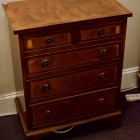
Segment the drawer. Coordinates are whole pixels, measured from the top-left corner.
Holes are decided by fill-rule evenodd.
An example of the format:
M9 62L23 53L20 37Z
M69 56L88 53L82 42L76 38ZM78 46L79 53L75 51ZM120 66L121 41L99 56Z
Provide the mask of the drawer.
M79 29L80 37L80 41L84 41L89 40L98 39L112 36L116 36L121 34L122 30L121 24L116 24L112 25L107 25L96 27L91 27L83 29Z
M102 113L100 112L111 110L115 108L115 105L116 89L112 89L110 90L100 91L98 92L96 91L85 94L84 95L70 98L52 102L41 105L33 106L30 108L32 113L32 126L35 127L43 125L47 125L61 122L65 121L82 117L90 115L97 113Z
M39 35L28 37L23 38L25 39L25 45L26 51L41 49L53 47L64 45L67 45L72 43L72 36L70 31L68 32L60 33L48 35Z
M29 91L29 95L28 95L30 100L37 99L45 97L53 96L55 95L67 93L71 92L85 89L94 87L95 86L112 83L117 81L117 65L111 65L105 67L91 70L83 71L77 73L73 73L56 77L49 78L38 80L27 82L28 87Z
M113 44L105 45L97 47L89 47L85 49L75 50L67 52L65 52L54 54L44 56L40 56L32 58L28 58L26 61L26 66L27 72L28 74L32 74L36 73L43 72L51 70L59 69L69 67L76 66L81 64L97 62L98 61L102 61L107 60L114 59L118 57L119 57L119 53L120 43L116 43L118 44Z

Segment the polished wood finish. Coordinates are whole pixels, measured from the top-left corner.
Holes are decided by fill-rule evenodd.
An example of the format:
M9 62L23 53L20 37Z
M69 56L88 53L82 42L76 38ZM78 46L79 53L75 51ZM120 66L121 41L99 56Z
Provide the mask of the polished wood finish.
M25 46L27 50L27 51L39 49L54 47L57 47L63 45L67 45L72 43L71 35L70 32L65 32L67 33L51 34L47 36L48 35L43 35L41 34L40 36L40 34L36 36L33 36L25 37ZM50 43L49 41L50 39Z
M27 138L27 140L34 140L35 137L35 140L40 140L38 139L45 135L46 135L51 132L56 130L65 128L70 127L76 125L87 123L93 121L104 119L109 119L111 122L114 120L116 125L116 121L114 119L116 117L118 118L118 115L120 118L121 114L121 111L119 110L113 110L110 112L106 112L96 115L93 116L95 117L90 116L85 119L84 118L76 120L77 121L70 121L67 123L61 123L59 126L59 124L55 126L41 127L43 128L33 130L31 131L26 131L27 129L27 123L25 123L25 119L23 114L23 110L21 108L20 104L17 97L16 99L15 97L16 108L17 106L17 112L19 113L20 119L22 123L22 127L23 125L25 129L24 130L25 134ZM117 122L120 121L119 119ZM112 125L114 126L113 128L116 126ZM111 119L113 118L113 120Z
M104 111L112 110L115 108L115 104L116 90L114 89L112 90L103 91L96 93L83 93L83 95L81 96L74 96L70 98L57 101L49 102L45 104L41 105L32 106L31 109L32 114L34 114L32 120L32 126L35 127L43 125L48 125L60 123L63 121L66 121L78 118L80 117L81 118L85 116L87 116L103 112ZM86 105L83 105L84 102L86 102ZM60 110L61 107L61 112ZM82 109L81 107L82 105Z
M94 86L99 86L103 84L109 84L115 82L117 82L118 79L116 78L118 77L117 72L117 65L113 65L106 67L88 71L83 71L78 73L68 74L70 75L65 75L58 77L50 78L46 78L29 82L28 83L29 87L29 91L30 95L29 99L34 100L32 99L37 99L42 98L46 96L50 96L54 95L59 94L69 93L73 91L81 90L93 87ZM47 85L51 87L47 90L44 89L44 86ZM103 74L105 75L102 75Z
M24 90L25 104L25 112L22 108L22 103L18 96L15 101L17 108L25 134L28 140L39 139L44 135L56 130L97 120L104 119L109 119L114 124L113 127L118 126L121 114L121 109L119 105L121 79L123 60L125 39L127 18L133 14L130 12L115 0L90 0L86 1L82 0L53 0L49 1L45 0L27 0L29 1L24 1L4 3L3 6L9 21L11 36L11 44L14 39L14 34L17 34L16 38L18 43L13 43L12 47L13 53L13 58L15 58L14 49L19 47L22 72L22 78ZM15 75L17 74L15 70Z
M91 27L87 29L81 29L80 32L80 37L81 41L84 41L94 39L103 38L111 36L116 36L121 34L121 25L119 24L115 24L117 25L109 25L103 26Z
M12 2L4 5L7 15L15 33L17 33L20 31L36 28L47 26L55 25L58 24L62 24L66 23L75 22L86 20L96 19L115 16L118 17L121 15L127 16L131 16L131 13L116 1L114 0L102 1L104 0L88 0L88 2L84 0L67 0L69 1L61 0L55 0L51 1L41 0L36 0L32 1L30 0L27 2L28 1Z
M81 49L77 49L70 51L62 52L54 54L41 56L40 55L36 57L27 58L26 66L28 74L34 74L36 73L59 69L61 69L67 67L71 67L88 63L92 63L100 61L108 60L118 58L120 57L120 47L121 47L119 43L114 43L116 44L104 45L98 47L94 47L92 46ZM48 61L48 65L46 66L42 66L42 63Z

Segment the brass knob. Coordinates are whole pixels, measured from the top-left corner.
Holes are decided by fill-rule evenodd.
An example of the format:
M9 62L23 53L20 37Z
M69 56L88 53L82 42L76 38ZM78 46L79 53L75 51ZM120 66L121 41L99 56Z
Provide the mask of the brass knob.
M45 113L46 116L51 116L52 115L52 111L51 110L47 110Z
M51 85L47 84L43 86L43 90L46 91L50 90L50 86Z
M99 100L99 104L102 105L104 105L104 101L105 102L103 98L100 98Z
M100 29L98 32L98 36L103 36L104 34L104 29Z
M47 38L45 41L46 44L51 44L52 42L52 38Z
M106 78L106 75L103 71L102 73L100 73L99 77L102 81L103 80Z
M103 57L107 56L108 53L106 49L102 49L100 52L100 56Z
M48 60L44 60L41 65L43 66L41 67L48 67L50 63L49 62Z

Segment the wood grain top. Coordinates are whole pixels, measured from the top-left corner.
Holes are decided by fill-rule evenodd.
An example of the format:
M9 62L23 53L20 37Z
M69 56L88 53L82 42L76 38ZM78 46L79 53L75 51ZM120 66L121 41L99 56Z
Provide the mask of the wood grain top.
M42 27L44 27L52 25L74 22L86 20L97 19L101 18L119 16L119 15L132 16L131 12L125 8L115 0L24 0L26 1L11 2L7 3L3 3L3 6L6 13L9 21L15 33L18 33L18 31L35 28Z

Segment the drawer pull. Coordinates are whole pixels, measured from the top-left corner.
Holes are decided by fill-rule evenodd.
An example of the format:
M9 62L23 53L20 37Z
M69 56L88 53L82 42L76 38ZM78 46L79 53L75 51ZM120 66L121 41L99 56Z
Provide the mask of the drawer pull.
M43 86L43 90L46 91L48 91L50 88L51 87L47 84Z
M106 78L106 75L103 71L102 73L100 73L99 77L102 81L103 80Z
M45 42L47 44L51 44L52 42L52 38L47 38Z
M103 57L107 56L108 53L106 49L102 49L100 52L100 56Z
M46 117L47 116L51 116L52 115L52 111L48 110L45 112Z
M103 36L104 34L104 30L102 29L100 29L98 33L98 36Z
M102 105L104 105L104 99L102 98L99 99L99 104Z
M42 67L48 67L49 65L49 61L48 60L44 60L42 63Z

